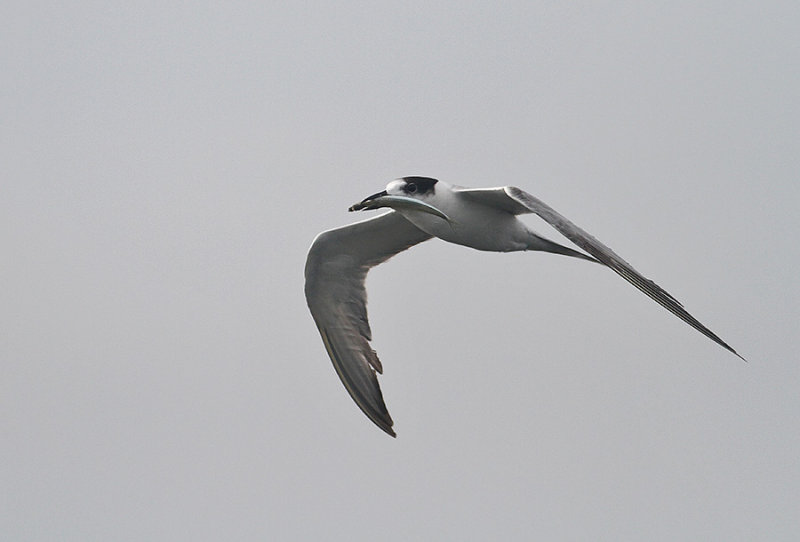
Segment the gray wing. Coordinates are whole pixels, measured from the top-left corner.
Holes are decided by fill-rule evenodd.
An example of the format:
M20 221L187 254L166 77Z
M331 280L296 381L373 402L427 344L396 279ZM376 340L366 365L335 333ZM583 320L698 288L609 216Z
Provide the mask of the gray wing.
M345 387L358 406L374 423L391 436L396 436L392 428L393 422L386 408L375 372L382 373L382 367L376 353L370 346L371 332L367 317L365 281L369 269L387 260L396 254L433 237L417 228L397 212L393 211L374 218L321 233L313 241L307 257L305 269L305 293L308 305L334 367Z
M707 337L742 359L745 359L725 342L686 311L681 303L651 280L643 276L612 250L539 199L515 187L498 187L483 189L461 189L459 192L474 200L506 210L513 214L535 213L576 245L607 266L676 316Z

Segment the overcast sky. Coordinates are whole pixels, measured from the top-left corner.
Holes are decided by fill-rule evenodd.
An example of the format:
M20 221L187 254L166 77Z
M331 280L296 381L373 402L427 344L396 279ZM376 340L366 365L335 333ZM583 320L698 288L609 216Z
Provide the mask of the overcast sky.
M800 367L796 347L800 330L798 207L800 200L800 5L795 1L725 2L310 3L10 2L0 6L0 245L3 251L0 296L0 539L17 541L410 540L800 540ZM315 234L360 219L346 208L403 175L424 175L467 186L516 185L537 196L589 231L684 303L689 310L749 360L746 364L669 314L612 272L581 261L538 253L490 254L430 240L372 271L368 283L374 341L385 369L380 383L399 438L387 437L357 409L331 366L303 298L303 264ZM562 239L532 218L539 233Z

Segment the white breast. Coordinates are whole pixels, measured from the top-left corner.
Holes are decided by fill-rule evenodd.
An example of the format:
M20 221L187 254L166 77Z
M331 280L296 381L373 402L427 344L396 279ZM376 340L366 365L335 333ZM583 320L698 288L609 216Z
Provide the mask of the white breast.
M473 202L454 192L447 186L438 186L434 195L424 200L449 216L449 221L430 214L413 210L399 210L408 220L423 231L446 241L486 251L512 251L525 250L528 245L527 240L530 234L524 224L513 215L505 211Z

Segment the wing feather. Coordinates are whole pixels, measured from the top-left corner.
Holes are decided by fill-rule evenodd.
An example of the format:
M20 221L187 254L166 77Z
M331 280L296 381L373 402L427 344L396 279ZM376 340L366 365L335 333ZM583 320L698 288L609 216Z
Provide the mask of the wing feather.
M714 333L696 319L672 296L651 280L643 276L628 263L608 247L549 206L537 198L516 187L504 187L502 189L510 199L541 217L563 235L585 251L610 268L669 311L695 329L727 350L744 360L737 352Z
M368 344L372 337L367 315L367 299L365 280L369 269L387 260L396 254L432 237L394 211L377 217L321 233L312 244L307 257L305 269L305 292L308 305L334 367L346 389L361 410L379 427L391 436L395 436L392 420L385 405L376 374L382 372L382 366L376 353Z
M502 209L516 215L530 213L535 213L580 248L614 271L676 316L707 337L742 359L745 359L714 333L696 319L671 295L651 280L643 276L615 252L539 199L518 188L510 186L478 189L459 189L458 192L475 201Z

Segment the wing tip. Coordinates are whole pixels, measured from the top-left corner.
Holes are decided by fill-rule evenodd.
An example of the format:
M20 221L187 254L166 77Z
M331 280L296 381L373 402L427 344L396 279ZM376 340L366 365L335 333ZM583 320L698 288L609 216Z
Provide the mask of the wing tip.
M731 347L727 347L728 350L744 362L747 363L749 363L747 359L737 352L732 348Z
M381 413L373 411L368 411L362 408L362 410L374 424L391 437L396 438L397 436L392 427L394 423L384 404L384 412Z
M397 436L393 428L394 422L384 404L382 410L382 412L371 409L365 408L367 406L357 402L357 404L364 414L379 428L391 437L396 438Z
M380 387L375 374L374 366L371 362L367 365L371 370L371 379L374 386L370 390L363 390L351 379L346 369L346 365L341 359L325 327L318 326L321 337L337 374L351 397L362 412L379 428L396 439L396 434L392 428L394 423L385 405ZM373 349L372 353L377 362L377 357ZM365 391L371 392L371 397L365 394Z
M375 425L391 437L396 438L397 436L392 427L394 423L386 410L385 415L374 411L369 411L360 404L358 404L359 407Z

